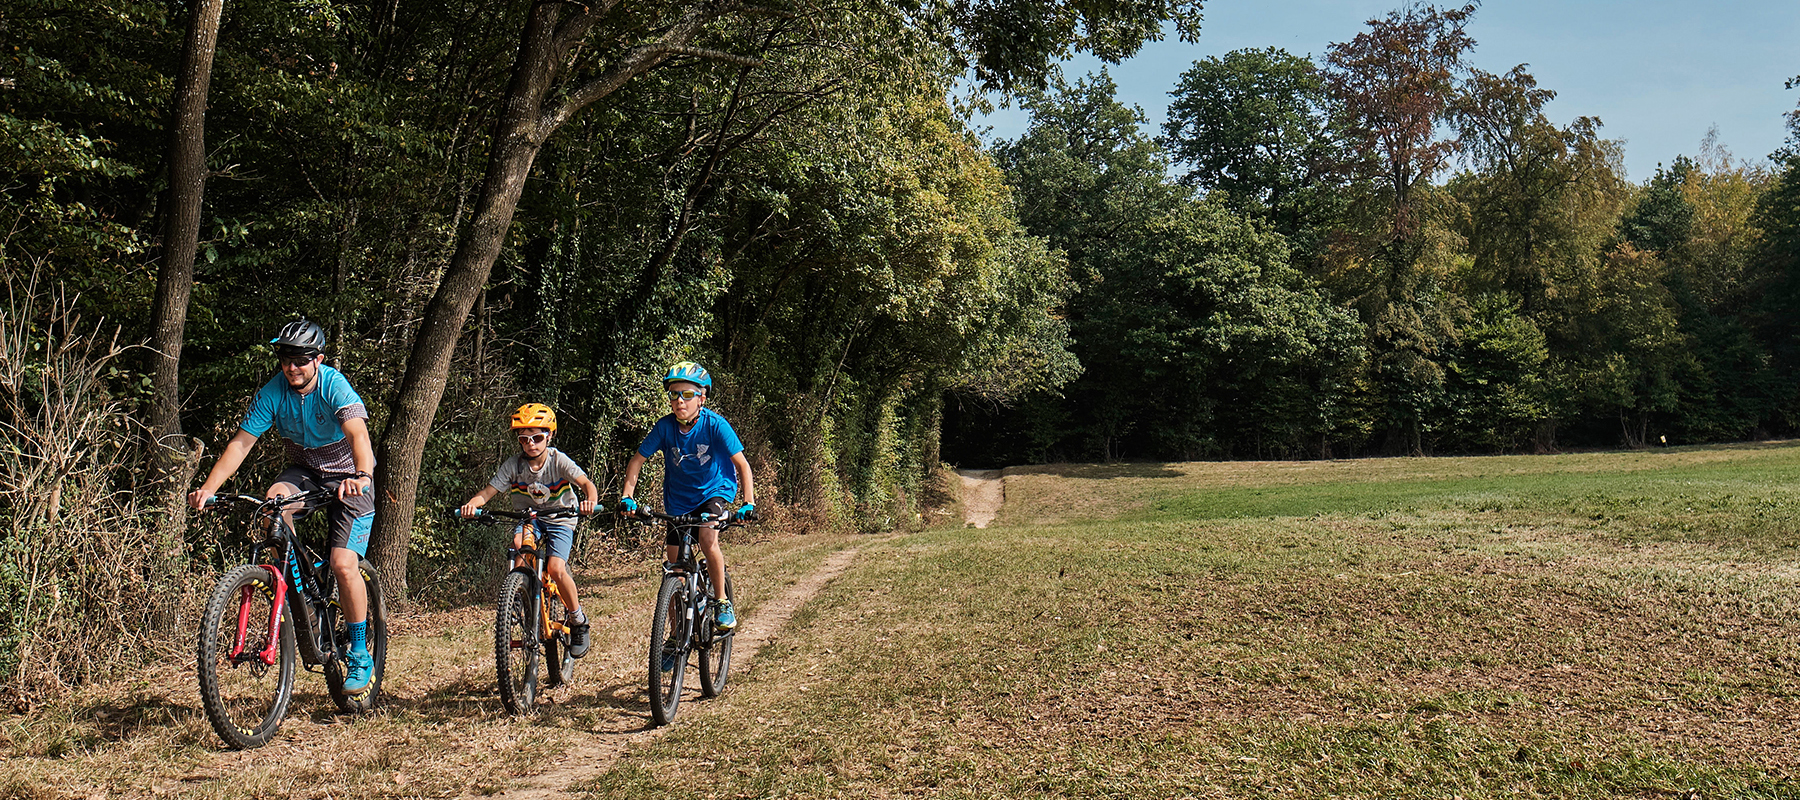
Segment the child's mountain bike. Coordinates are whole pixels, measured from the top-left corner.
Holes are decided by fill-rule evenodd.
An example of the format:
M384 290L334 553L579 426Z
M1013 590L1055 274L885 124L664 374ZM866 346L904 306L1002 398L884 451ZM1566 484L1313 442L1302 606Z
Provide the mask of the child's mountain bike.
M203 708L216 733L234 749L261 747L273 737L287 712L293 692L296 656L308 671L323 671L330 696L345 713L372 710L380 698L387 647L386 609L376 569L366 558L359 564L368 599L367 645L373 658L373 673L366 689L355 693L344 692L345 658L351 639L339 603L335 578L328 562L306 547L280 513L287 508L311 508L334 497L332 491L323 489L270 499L250 496L213 496L207 505L254 507L253 520L268 520L268 535L251 546L245 563L230 570L216 583L205 610L197 647L198 677ZM258 555L267 552L269 560L259 563Z
M503 705L514 717L535 714L540 685L547 690L572 680L575 659L571 652L571 623L554 581L545 579L545 559L538 556L535 520L580 516L573 510L541 513L478 509L472 520L512 520L522 525L522 546L508 549L509 571L500 584L495 625L495 660L497 681ZM452 518L463 519L455 509L448 512Z
M702 697L718 696L725 689L735 631L719 632L716 626L717 614L706 559L696 548L696 528L715 522L720 533L737 524L728 514L717 518L699 513L673 516L644 507L636 511L646 525L662 520L680 534L679 557L675 563L665 562L652 621L648 659L648 683L651 711L655 725L668 725L674 718L681 699L685 671L691 654L697 653ZM723 598L734 601L733 582L728 570L724 577Z

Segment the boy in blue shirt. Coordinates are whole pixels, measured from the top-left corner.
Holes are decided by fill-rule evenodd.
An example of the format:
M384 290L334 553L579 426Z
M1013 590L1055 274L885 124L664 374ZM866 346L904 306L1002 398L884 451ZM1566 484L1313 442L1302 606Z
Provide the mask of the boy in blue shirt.
M665 455L664 504L668 514L682 515L697 511L722 516L741 488L744 504L735 512L738 519L755 518L755 493L753 475L737 434L723 416L703 407L712 384L709 373L698 364L684 361L671 366L663 379L672 412L658 420L626 465L620 503L626 513L636 513L638 503L632 498L643 464L659 450ZM711 585L719 592L725 585L725 562L714 524L697 528L699 547L706 558ZM730 599L714 598L719 605L716 624L721 632L734 629L737 623ZM679 541L672 526L666 539L668 561L679 559Z

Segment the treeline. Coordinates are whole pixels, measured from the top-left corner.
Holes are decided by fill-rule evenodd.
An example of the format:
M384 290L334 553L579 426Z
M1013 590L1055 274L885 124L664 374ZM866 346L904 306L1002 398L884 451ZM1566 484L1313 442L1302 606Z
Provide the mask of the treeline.
M1243 50L1197 62L1179 78L1160 137L1143 131L1141 114L1118 104L1106 73L1029 95L1030 129L994 150L1018 196L1022 224L1069 257L1072 289L1065 317L1082 376L1010 404L950 403L944 452L955 461L986 464L1099 459L1287 458L1550 451L1568 447L1634 447L1792 436L1800 422L1799 283L1800 115L1789 116L1795 137L1763 167L1736 160L1711 138L1637 186L1623 176L1621 144L1603 138L1599 119L1555 125L1542 112L1553 95L1522 67L1496 75L1469 66L1471 6L1449 11L1416 5L1375 20L1315 62L1277 49Z
M303 314L330 331L329 361L346 372L368 405L379 450L377 523L370 551L394 595L430 601L492 571L492 544L437 520L482 482L507 449L506 415L525 400L553 404L562 420L558 444L614 490L625 455L665 406L656 377L677 359L706 363L719 383L712 401L743 434L776 526L881 528L916 521L938 453L942 398L954 391L1004 402L1031 386L1062 383L1076 371L1059 309L1068 289L1064 259L1020 226L1007 181L947 99L952 93L1040 85L1057 57L1078 49L1116 61L1171 24L1190 38L1199 30L1197 1L1109 0L1077 6L1019 0L855 2L430 3L17 0L0 8L0 261L11 290L0 362L0 469L0 671L19 694L106 672L120 648L75 647L72 630L109 630L112 641L170 641L196 569L219 562L227 528L174 502L235 428L252 391L273 373L272 331ZM90 591L94 572L74 551L42 552L75 539L132 543L106 569L140 578ZM259 493L278 467L280 448L265 444L235 485ZM103 432L70 447L63 430ZM92 379L67 385L70 363Z

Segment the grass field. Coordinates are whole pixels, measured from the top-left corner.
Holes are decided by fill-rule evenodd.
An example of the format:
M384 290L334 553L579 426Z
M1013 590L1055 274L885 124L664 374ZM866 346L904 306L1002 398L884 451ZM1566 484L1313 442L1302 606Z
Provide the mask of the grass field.
M574 797L1037 797L1800 798L1800 443L1529 457L1052 466L1006 470L1006 502L994 527L764 542L732 550L741 593L756 586L764 598L841 547L859 550L851 568L806 604L719 699L685 704L674 727L630 743L567 786ZM220 754L178 670L125 691L101 687L0 724L0 798L147 795L358 797L496 795L567 750L645 714L635 672L639 642L614 642L619 656L590 656L583 687L531 724L502 718L482 656L483 610L406 623L405 664L418 666L396 682L396 704L371 719L300 718L259 754ZM609 612L649 603L642 568L583 575L591 606ZM307 768L306 779L275 777L282 763ZM256 780L231 776L264 758ZM140 720L134 726L103 722L107 713Z
M1784 445L1568 456L1331 462L1068 466L1008 470L1002 527L911 534L867 549L854 575L830 588L754 681L735 688L730 711L662 740L581 787L594 796L1290 797L1800 797L1800 527L1800 447Z

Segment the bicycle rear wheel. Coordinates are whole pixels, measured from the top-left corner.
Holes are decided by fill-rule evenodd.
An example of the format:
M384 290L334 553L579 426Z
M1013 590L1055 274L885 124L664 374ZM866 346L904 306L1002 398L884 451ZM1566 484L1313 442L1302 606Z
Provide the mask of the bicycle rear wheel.
M378 574L372 563L365 559L359 563L359 571L366 590L367 606L366 644L373 659L371 680L366 691L354 695L344 692L345 671L344 654L348 653L351 645L348 624L342 613L337 614L338 620L333 635L338 657L330 661L324 669L329 693L342 712L359 713L373 709L378 701L384 676L387 646L386 611Z
M724 690L731 658L732 646L735 637L733 631L721 634L713 633L707 643L700 647L698 670L701 682L701 692L704 697L716 697ZM727 569L724 580L724 599L735 601L732 579ZM702 624L709 627L713 624L714 614L709 613Z
M203 708L215 732L230 746L239 750L260 747L272 738L286 714L291 699L294 680L295 650L292 621L284 609L271 640L270 622L275 602L275 581L268 569L258 565L241 565L219 580L206 606L197 647L197 671ZM266 651L274 657L274 664L265 663L261 655ZM244 638L241 650L236 646L241 626Z
M678 708L691 638L686 613L691 590L687 575L666 575L661 582L653 617L648 658L648 686L652 717L656 725L667 725L672 721ZM662 668L666 654L671 662L671 669Z
M537 604L539 600L530 574L520 569L508 573L502 581L495 625L495 651L497 679L503 704L509 713L516 716L525 716L534 713L539 679L539 662L541 650Z

